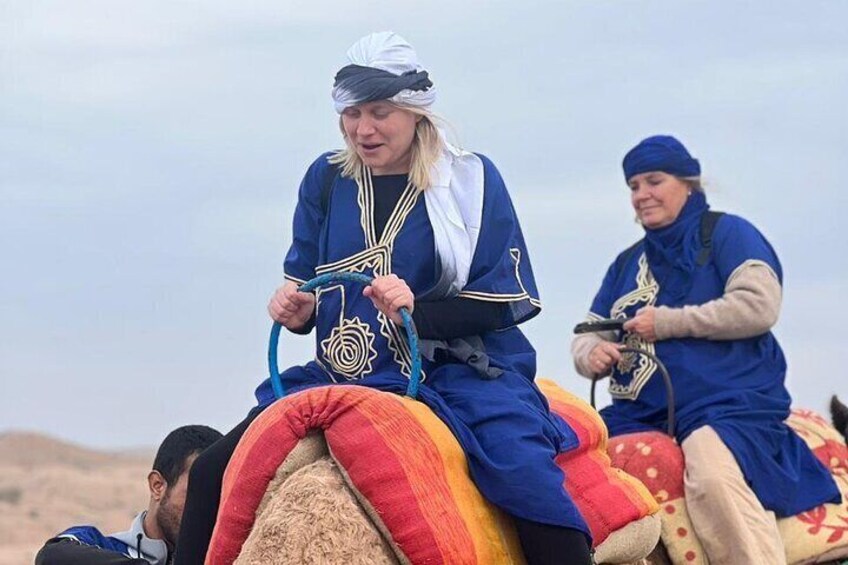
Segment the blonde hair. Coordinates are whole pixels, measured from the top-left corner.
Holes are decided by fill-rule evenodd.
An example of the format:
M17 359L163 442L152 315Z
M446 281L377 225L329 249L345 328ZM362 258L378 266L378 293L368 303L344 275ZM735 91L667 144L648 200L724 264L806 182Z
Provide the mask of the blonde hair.
M689 177L677 177L678 179L689 187L691 191L700 192L704 192L704 187L700 176L691 176Z
M444 121L428 110L422 108L390 103L395 107L403 111L407 111L420 117L415 126L415 131L411 147L409 179L412 185L423 191L431 185L430 171L440 156L445 143L436 124ZM329 163L341 165L341 176L350 177L361 183L364 164L345 133L341 115L339 125L346 144L346 148L337 152L329 158Z

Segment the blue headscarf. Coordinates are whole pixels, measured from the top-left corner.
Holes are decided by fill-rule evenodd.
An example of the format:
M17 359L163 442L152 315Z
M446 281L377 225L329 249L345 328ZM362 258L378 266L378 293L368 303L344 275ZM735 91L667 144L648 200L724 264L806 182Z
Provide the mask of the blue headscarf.
M672 224L658 229L646 229L645 251L648 264L665 297L664 302L671 306L680 305L691 289L694 271L697 265L697 257L700 250L700 226L702 215L710 208L702 191L692 191L678 216ZM660 171L679 177L699 176L701 171L699 163L675 137L658 135L644 139L627 153L623 160L624 178L629 179L635 175L653 171Z
M680 306L691 288L698 255L701 247L700 236L700 226L703 213L709 209L704 192L693 191L678 216L672 224L658 229L647 229L644 241L646 257L651 271L660 286L660 291L667 296L665 303L670 306Z
M679 177L688 177L699 176L701 172L699 161L691 156L682 143L672 136L662 135L654 135L643 140L626 154L623 161L623 167L626 181L635 175L653 171L661 171Z

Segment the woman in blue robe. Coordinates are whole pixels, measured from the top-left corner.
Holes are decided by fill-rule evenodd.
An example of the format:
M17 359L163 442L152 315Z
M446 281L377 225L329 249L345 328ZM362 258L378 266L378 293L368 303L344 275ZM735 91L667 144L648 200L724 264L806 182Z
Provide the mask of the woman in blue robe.
M563 473L553 459L578 444L575 432L553 413L535 383L535 350L516 326L540 313L540 304L527 249L507 189L496 167L484 156L463 151L446 143L429 110L436 93L410 45L393 33L377 33L361 39L347 52L351 63L337 73L333 95L347 149L319 156L308 169L299 190L293 225L293 241L284 261L286 283L271 298L269 314L296 334L315 331L315 359L280 374L286 394L321 385L351 384L404 394L410 377L411 359L399 313L401 306L410 310L422 341L424 379L418 397L448 425L465 451L473 480L486 498L514 517L528 563L590 563L590 536L588 527L565 489ZM197 459L191 479L178 563L197 562L206 549L213 525L193 508L195 498L215 498L225 464L250 421L275 398L268 379L257 388L258 407L222 443ZM376 278L368 287L342 282L319 289L315 294L298 292L298 286L317 275L338 271L364 273Z
M737 215L711 213L700 183L700 165L677 139L669 136L655 136L642 141L626 155L623 166L637 218L645 229L645 237L619 255L609 268L590 309L589 319L628 318L621 333L591 334L575 338L572 347L578 371L591 379L609 375L613 404L600 412L613 435L666 428L668 401L654 361L619 352L619 346L640 347L656 355L666 366L673 381L677 419L676 437L686 457L685 494L693 525L712 563L781 563L786 561L773 514L783 518L825 503L842 500L832 477L800 438L784 423L789 413L790 397L784 385L787 361L770 327L778 320L783 270L773 248L753 225Z

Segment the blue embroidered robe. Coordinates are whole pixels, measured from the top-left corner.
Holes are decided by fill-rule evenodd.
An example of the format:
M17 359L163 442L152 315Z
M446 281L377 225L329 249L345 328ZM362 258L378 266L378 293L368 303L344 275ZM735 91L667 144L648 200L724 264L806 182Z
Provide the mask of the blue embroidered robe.
M712 426L734 455L746 479L764 506L780 516L793 515L824 503L842 500L829 471L817 460L803 441L783 422L789 414L790 398L784 384L787 365L782 350L772 331L745 339L713 340L694 338L669 339L647 344L635 334L621 335L621 341L631 346L642 347L656 354L669 370L674 386L678 441L682 443L691 432L704 425ZM782 282L782 268L772 246L752 224L737 216L726 214L720 218L713 233L710 260L702 267L694 261L702 247L699 235L700 217L708 209L702 195L695 192L676 222L688 225L671 225L666 233L652 234L660 238L678 230L664 251L671 261L659 249L651 256L644 240L611 265L590 310L590 318L629 317L646 305L678 307L702 304L722 296L727 283L737 270L753 262L768 265ZM613 371L610 382L613 405L600 411L612 435L652 429L664 429L668 420L666 394L655 364L645 357L636 358L628 353Z
M535 350L516 326L539 313L540 304L527 249L507 190L497 168L484 156L465 154L481 168L484 185L479 231L467 281L457 296L509 304L499 329L480 336L490 366L503 372L497 379L486 379L469 365L444 354L423 362L424 380L418 396L451 428L467 455L472 476L485 497L511 514L532 521L575 528L590 536L586 524L564 488L564 474L554 462L556 454L576 447L578 437L560 417L550 414L546 400L535 385ZM444 277L424 194L411 186L404 192L379 238L374 231L373 190L367 170L361 184L335 173L323 154L309 169L301 185L293 226L293 242L285 260L286 278L300 283L325 272L348 271L377 275L395 274L406 281L418 299L447 299L438 288ZM404 331L378 312L359 285L341 282L317 291L315 359L305 365L292 367L281 374L287 393L322 384L351 383L404 394L410 371L410 358ZM274 400L268 380L256 390L260 406ZM330 183L329 196L322 205L322 190Z

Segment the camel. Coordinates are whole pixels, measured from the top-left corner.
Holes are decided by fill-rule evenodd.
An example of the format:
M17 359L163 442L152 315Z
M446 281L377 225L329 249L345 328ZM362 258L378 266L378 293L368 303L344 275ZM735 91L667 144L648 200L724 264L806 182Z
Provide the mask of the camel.
M331 418L321 406L336 405L338 396L364 387L320 387L350 390L315 391L311 399L300 399L312 414L304 419L304 409L279 407L264 424L265 430L251 430L228 468L218 525L207 562L246 565L300 563L404 564L409 563L523 563L519 544L506 516L490 506L473 490L466 474L462 486L452 486L470 503L457 511L471 524L473 549L464 552L461 540L452 539L451 504L445 503L428 517L430 531L425 537L411 518L400 518L379 494L388 489L369 490L366 478L373 477L375 486L392 474L379 467L360 469L355 464L367 455L355 453L364 444L332 426L321 428ZM682 461L675 461L677 445L662 433L646 433L642 443L614 438L603 444L614 465L619 465L646 486L657 505L655 511L648 509L644 516L611 533L596 549L596 562L661 565L672 563L707 563L696 536L680 534L692 531L681 494L672 485L683 477L674 475L676 467L682 474ZM786 542L788 563L819 563L848 556L848 500L841 505L826 505L798 516L782 519L779 525ZM795 410L787 423L808 442L818 456L829 460L843 493L848 493L848 450L842 437L820 416L808 410ZM280 440L283 454L266 466L274 471L255 469L257 452L249 448L269 439ZM403 405L437 428L440 424L426 408L408 399L393 396L391 403ZM249 497L238 489L264 475L264 486L254 489L252 509L239 515L239 509ZM459 445L454 443L444 458L467 474ZM421 552L432 544L441 545L441 560ZM229 538L234 530L244 533L235 552ZM284 441L291 430L297 442ZM551 386L543 383L543 390L550 396ZM591 459L598 454L583 454L581 459ZM432 532L443 537L432 543ZM442 424L441 434L451 435ZM402 418L388 427L404 423ZM394 432L403 435L402 425Z
M445 425L422 404L410 399L354 385L337 385L305 390L274 404L253 423L235 452L226 472L218 520L207 557L207 563L248 565L298 563L341 563L372 564L443 563L516 564L524 562L517 536L508 517L482 498L470 478L462 450ZM581 437L581 447L556 462L565 470L566 486L588 523L596 540L595 558L598 563L639 563L656 547L660 532L659 506L640 482L611 467L606 452L606 431L597 414L585 403L545 381L540 386L550 400L552 409L565 416Z

